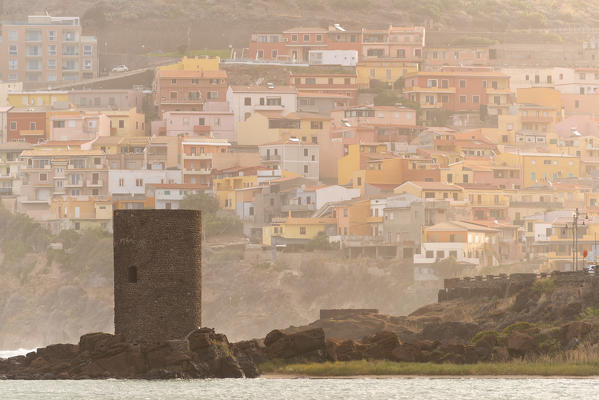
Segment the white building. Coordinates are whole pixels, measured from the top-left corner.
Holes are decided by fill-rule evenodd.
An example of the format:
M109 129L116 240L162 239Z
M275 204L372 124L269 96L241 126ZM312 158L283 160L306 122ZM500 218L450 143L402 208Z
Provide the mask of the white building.
M303 143L298 139L293 138L286 141L263 145L259 146L259 152L262 163L275 169L279 169L291 172L308 179L319 180L319 144L313 144Z
M109 192L111 196L120 195L129 195L133 197L136 195L146 195L146 185L151 184L178 184L182 183L182 170L109 170Z
M358 62L358 51L354 50L309 50L309 65L327 65L350 66L356 66Z
M262 110L283 111L283 115L297 111L297 89L292 86L278 86L271 85L267 86L229 86L226 99L229 105L230 109L234 114L235 124L245 120L256 110Z
M149 184L147 187L147 196L155 198L155 209L181 209L180 203L187 195L191 195L203 193L205 189L198 188L198 185L186 184L179 184L177 183L171 184L165 183L167 184Z
M555 67L551 68L541 67L537 68L533 67L523 67L521 68L502 68L500 71L510 76L510 87L515 92L521 88L525 88L546 87L553 88L564 94L587 94L599 92L599 69L591 68L571 68Z

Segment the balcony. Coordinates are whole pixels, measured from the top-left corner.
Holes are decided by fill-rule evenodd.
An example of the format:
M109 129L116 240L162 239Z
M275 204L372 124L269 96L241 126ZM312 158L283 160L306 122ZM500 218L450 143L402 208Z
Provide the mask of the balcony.
M95 180L87 180L86 182L86 186L89 187L103 187L104 185L104 183L102 179L94 181Z
M281 156L277 154L278 155L272 155L262 156L261 158L261 162L265 163L272 162L280 162L281 158Z
M207 175L211 174L212 169L202 168L200 169L193 169L189 170L189 169L184 170L184 174L193 175Z
M75 182L68 181L64 183L64 187L75 188L82 188L83 186L83 181Z
M193 128L194 133L199 134L203 134L207 135L210 134L211 129L210 126L206 125L195 125Z
M13 194L12 187L4 187L0 188L0 196L9 196Z
M213 157L213 153L197 153L195 154L185 155L184 158L186 159L197 160L201 160L212 159Z
M415 86L405 89L406 94L407 93L436 93L449 94L456 93L456 88L454 87L449 87L445 88L439 87L424 87Z

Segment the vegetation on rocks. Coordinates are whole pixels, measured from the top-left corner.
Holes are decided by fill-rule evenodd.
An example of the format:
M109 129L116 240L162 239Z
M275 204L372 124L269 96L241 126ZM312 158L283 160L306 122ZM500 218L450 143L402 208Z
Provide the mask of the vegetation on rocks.
M502 363L452 364L418 363L410 363L379 360L361 360L357 361L298 364L288 364L273 362L267 362L260 365L260 370L266 374L296 375L322 377L341 376L396 375L419 376L423 375L434 376L512 376L520 375L525 376L596 376L599 370L599 361L578 363L565 361L514 361Z

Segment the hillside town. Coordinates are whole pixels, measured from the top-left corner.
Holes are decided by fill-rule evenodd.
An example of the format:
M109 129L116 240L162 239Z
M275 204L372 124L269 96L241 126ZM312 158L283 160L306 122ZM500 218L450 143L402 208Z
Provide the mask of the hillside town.
M540 259L544 270L572 271L598 261L599 212L599 68L591 67L598 46L587 42L577 54L541 58L535 65L518 48L498 50L487 44L467 44L450 47L428 46L424 26L401 26L349 28L333 23L328 27L293 27L281 32L256 32L249 37L247 49L231 49L230 59L208 56L183 56L139 71L152 74L151 85L138 85L126 65L116 65L106 73L99 65L99 44L95 37L84 35L79 18L44 15L2 24L0 75L0 198L3 208L31 217L55 234L65 230L99 229L111 232L114 209L176 209L199 205L208 198L219 204L209 232L218 232L218 225L240 226L236 233L224 226L222 240L239 241L273 251L300 251L317 246L343 249L344 256L408 260L434 276L435 263L447 259L478 269ZM265 67L284 73L284 79L272 79Z

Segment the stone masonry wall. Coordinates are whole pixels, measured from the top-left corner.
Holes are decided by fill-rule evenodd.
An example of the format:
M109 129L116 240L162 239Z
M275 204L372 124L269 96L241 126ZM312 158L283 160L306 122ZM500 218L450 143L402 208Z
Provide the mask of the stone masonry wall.
M152 342L183 338L191 331L201 326L201 212L192 210L115 210L114 215L114 289L115 311L115 333L123 335L127 340Z
M457 299L466 299L478 297L507 297L517 292L527 286L532 286L537 279L546 278L551 277L559 286L570 285L581 285L586 282L595 279L599 280L599 276L582 271L570 272L563 272L556 271L549 274L521 273L506 275L506 274L444 279L444 289L439 290L438 297L439 302Z

